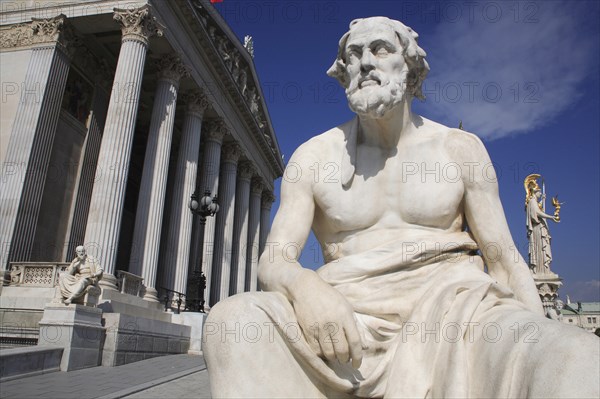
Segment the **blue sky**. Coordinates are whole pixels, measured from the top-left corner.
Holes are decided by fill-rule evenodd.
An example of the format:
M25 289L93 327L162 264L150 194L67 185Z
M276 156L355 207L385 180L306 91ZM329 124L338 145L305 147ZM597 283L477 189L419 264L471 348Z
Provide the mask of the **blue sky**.
M561 223L550 225L554 260L551 268L565 280L559 295L565 300L568 293L572 300L600 301L600 214L599 210L600 142L599 68L600 64L600 1L353 1L225 1L215 6L241 40L247 33L254 38L255 64L282 152L287 160L298 146L309 138L351 118L342 87L324 74L335 58L338 41L352 19L380 15L400 20L420 34L419 44L427 53L431 71L424 87L426 101L413 101L413 111L449 126L457 126L461 119L465 129L480 136L484 141L497 170L501 197L513 237L522 255L527 259L523 179L530 173L541 173L546 181L549 214L553 211L548 198L556 193L565 204L561 210ZM317 242L311 237L301 258L303 265L314 268L323 264ZM279 205L278 200L273 207L273 215ZM279 180L275 191L279 195Z

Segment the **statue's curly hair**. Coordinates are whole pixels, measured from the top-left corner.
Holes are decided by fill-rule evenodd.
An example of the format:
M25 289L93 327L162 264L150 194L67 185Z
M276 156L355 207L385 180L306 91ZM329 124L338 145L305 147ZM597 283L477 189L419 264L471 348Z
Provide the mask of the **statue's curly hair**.
M348 88L349 78L346 66L345 53L346 43L350 34L355 27L362 22L367 20L378 19L380 23L389 26L396 34L403 48L403 55L409 69L407 77L407 90L409 94L422 100L426 97L422 94L422 84L426 77L430 69L426 59L426 52L417 44L418 34L409 27L404 25L399 21L390 19L386 17L372 17L365 19L356 19L351 22L349 26L349 31L345 33L339 41L338 54L336 59L327 72L328 76L336 78L344 88Z

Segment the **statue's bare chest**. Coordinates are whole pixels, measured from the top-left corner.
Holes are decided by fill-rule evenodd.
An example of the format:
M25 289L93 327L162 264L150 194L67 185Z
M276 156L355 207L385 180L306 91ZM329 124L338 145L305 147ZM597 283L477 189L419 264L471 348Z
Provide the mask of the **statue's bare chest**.
M391 154L382 154L379 149L366 149L357 151L355 162L355 173L349 188L344 188L341 181L344 165L336 163L315 164L312 172L315 173L314 190L319 228L331 233L365 229L378 225L384 228L399 228L409 225L415 225L446 229L462 212L462 200L464 189L459 165L448 158L443 150L417 144Z

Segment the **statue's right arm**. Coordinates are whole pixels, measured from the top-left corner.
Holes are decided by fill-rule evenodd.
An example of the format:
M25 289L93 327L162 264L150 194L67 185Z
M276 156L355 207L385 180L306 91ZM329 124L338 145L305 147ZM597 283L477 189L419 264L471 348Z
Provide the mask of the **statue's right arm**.
M537 217L539 218L552 219L554 220L555 217L552 215L547 214L540 209L538 208L540 207L535 206L536 210Z
M280 292L289 298L289 289L306 270L302 268L298 261L300 250L294 253L296 248L303 248L309 235L313 220L315 209L312 184L308 171L308 167L313 157L308 151L302 151L305 147L301 146L290 159L282 180L281 186L280 205L274 220L262 255L259 260L258 279L263 290Z
M78 258L74 259L68 267L67 269L67 273L71 275L75 275L77 269L78 259L76 259Z
M362 347L355 321L352 307L340 293L321 279L314 271L303 268L298 261L301 251L305 244L312 225L316 207L313 192L313 184L309 167L317 161L312 150L305 144L298 149L290 159L281 186L280 206L276 215L262 255L259 261L258 276L261 288L266 291L274 291L282 293L291 303L299 323L309 344L315 353L330 360L338 359L342 362L348 362L351 358L353 367L358 368L362 361Z

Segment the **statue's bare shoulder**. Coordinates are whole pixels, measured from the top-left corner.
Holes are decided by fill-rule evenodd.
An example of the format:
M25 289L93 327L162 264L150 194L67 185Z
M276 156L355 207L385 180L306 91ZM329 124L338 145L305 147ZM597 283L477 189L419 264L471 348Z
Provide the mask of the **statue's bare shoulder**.
M316 162L326 162L339 160L341 152L345 147L349 132L355 120L351 120L313 137L298 147L294 153L288 164L294 162L302 166L308 166L312 165Z
M446 149L452 159L459 163L470 162L489 162L489 157L484 145L479 137L472 133L456 128L447 128L443 136Z

